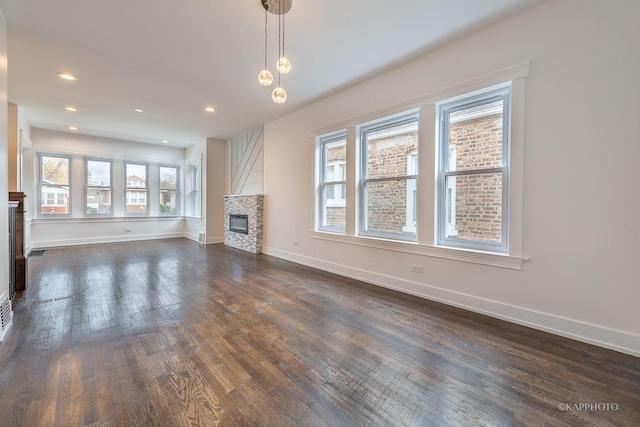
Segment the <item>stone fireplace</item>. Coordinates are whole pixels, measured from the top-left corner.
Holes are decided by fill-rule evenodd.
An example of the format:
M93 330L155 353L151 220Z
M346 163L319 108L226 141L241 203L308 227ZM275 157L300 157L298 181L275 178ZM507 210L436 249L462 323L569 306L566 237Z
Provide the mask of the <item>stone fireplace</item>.
M264 195L226 195L224 198L224 241L225 245L256 254L261 253L263 241L263 217Z

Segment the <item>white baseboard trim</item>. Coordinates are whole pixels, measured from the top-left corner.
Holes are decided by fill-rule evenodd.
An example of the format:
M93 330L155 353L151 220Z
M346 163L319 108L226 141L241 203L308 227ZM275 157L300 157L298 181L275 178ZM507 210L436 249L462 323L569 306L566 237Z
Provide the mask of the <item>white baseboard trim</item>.
M122 235L103 237L80 238L60 240L40 241L32 242L32 248L47 248L67 246L85 245L105 243L112 243L136 241L186 237L184 232L173 232L171 233L148 234Z
M210 238L205 236L205 245L223 243L224 241L224 237L222 236L214 237ZM199 243L199 235L197 234L190 233L186 233L185 232L184 237Z
M224 236L218 236L214 237L206 237L205 244L215 244L224 243Z
M188 239L199 243L198 236L198 234L188 233L184 233L184 237Z
M474 296L437 287L355 268L265 246L262 253L272 256L343 276L460 308L528 327L634 356L640 357L640 335L630 333L534 310Z

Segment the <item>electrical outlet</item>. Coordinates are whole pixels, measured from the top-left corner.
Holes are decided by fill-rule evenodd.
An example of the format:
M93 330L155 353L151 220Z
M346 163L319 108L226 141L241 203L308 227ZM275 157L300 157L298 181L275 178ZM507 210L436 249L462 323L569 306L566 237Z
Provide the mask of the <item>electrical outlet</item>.
M299 246L299 241L295 240L297 241L293 241L293 246Z
M419 273L421 274L423 272L422 267L423 266L415 265L411 265L411 272L415 273Z
M132 232L132 228L125 228L125 232Z

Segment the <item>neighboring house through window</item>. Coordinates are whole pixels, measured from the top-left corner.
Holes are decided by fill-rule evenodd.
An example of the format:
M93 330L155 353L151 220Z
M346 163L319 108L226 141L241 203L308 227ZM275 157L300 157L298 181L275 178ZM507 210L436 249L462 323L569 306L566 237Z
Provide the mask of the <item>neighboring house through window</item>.
M178 167L164 166L159 166L159 211L161 215L175 215L179 214L178 203L179 194L178 187L179 189L178 181L179 171Z
M70 215L70 193L71 157L66 156L46 155L42 154L39 156L40 192L40 207L39 211L41 216L55 216Z
M437 243L441 245L495 252L507 252L507 229L508 188L509 110L510 89L508 87L466 97L457 97L454 101L439 103L440 125L438 191L438 222Z
M147 192L147 172L148 168L146 164L129 163L125 163L125 177L126 181L125 198L126 214L133 215L145 215L148 213Z
M415 111L397 116L374 121L359 127L361 160L360 201L360 234L369 236L403 240L416 240L417 179L418 115Z
M112 182L111 178L112 174L112 162L108 160L95 160L87 159L85 162L85 213L87 216L102 215L112 215Z

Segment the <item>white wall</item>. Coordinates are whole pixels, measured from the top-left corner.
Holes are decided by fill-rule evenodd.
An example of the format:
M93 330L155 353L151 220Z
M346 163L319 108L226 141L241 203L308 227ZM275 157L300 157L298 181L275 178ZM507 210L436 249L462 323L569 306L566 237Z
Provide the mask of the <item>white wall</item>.
M26 197L25 201L24 224L24 253L27 254L32 250L31 227L34 211L31 207L33 199L37 196L37 191L34 191L34 173L35 155L30 138L31 133L31 129L20 107L18 107L18 138L20 138L19 148L21 152L20 175L20 186L19 190L25 193Z
M206 210L207 214L206 227L206 240L207 244L214 243L220 243L224 241L224 195L228 193L230 188L229 167L230 162L229 145L227 141L212 139L207 139L206 172Z
M34 214L30 228L32 248L39 248L83 244L179 237L184 237L184 219L180 217L165 217L157 216L157 195L149 193L150 217L117 217L122 213L114 212L116 216L108 218L83 218L83 198L78 196L83 191L76 191L84 186L84 156L110 159L114 159L113 188L122 188L124 177L122 161L139 161L150 165L165 164L182 166L185 158L184 149L97 137L72 133L60 132L33 128L30 133L34 152L53 154L73 154L72 167L72 201L74 207L73 218L39 218ZM38 196L35 186L31 192L34 196L27 199L31 212L37 212ZM37 185L38 166L32 165L33 185ZM148 181L157 180L154 168L150 167ZM120 196L114 190L114 200ZM37 163L37 156L33 155L33 161Z
M8 103L7 84L7 27L5 17L0 8L0 195L2 195L2 202L0 205L0 230L8 231L8 132L8 112L7 107ZM9 260L7 254L9 253L8 238L0 238L0 294L9 290Z
M185 217L185 236L190 239L197 241L198 239L199 233L206 233L206 225L207 211L206 206L207 194L206 190L207 174L207 164L206 160L207 150L206 140L201 142L194 144L186 149L185 160L189 161L197 159L201 159L201 189L205 191L201 191L201 213L199 218L195 217Z
M19 146L18 109L17 105L9 103L8 106L8 190L14 192L19 190L18 150Z
M640 37L640 1L560 0L549 2L402 67L344 91L265 126L264 154L265 228L265 253L488 314L627 353L640 355L640 264L638 256L640 197L639 89L640 61L636 45ZM314 225L314 144L310 133L371 112L384 109L526 60L531 60L525 105L524 252L529 258L521 271L314 239L309 231ZM411 263L423 266L422 275L410 272Z

